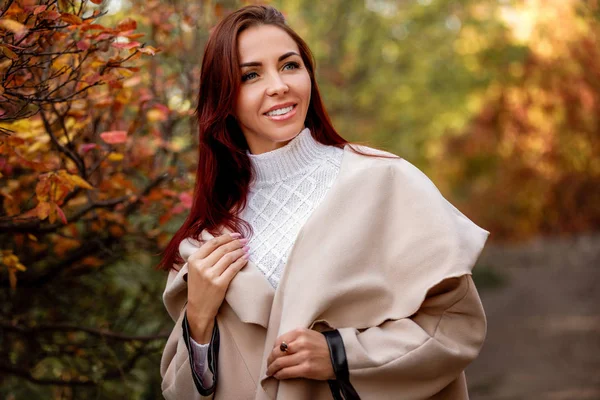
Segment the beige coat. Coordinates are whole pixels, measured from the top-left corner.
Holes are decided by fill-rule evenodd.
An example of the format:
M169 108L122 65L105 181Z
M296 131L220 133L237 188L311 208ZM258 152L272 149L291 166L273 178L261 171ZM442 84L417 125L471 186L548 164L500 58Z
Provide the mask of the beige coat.
M341 333L346 351L351 383L363 399L468 399L464 369L478 354L486 333L485 316L470 274L488 235L445 200L427 177L405 160L367 157L355 153L346 145L339 175L332 188L301 229L291 251L277 290L273 289L259 269L250 262L232 280L217 318L220 334L217 387L213 398L217 400L268 400L332 399L327 381L297 379L280 381L265 375L267 357L279 335L299 327L321 330L335 328ZM185 263L179 270L170 272L163 298L167 310L176 323L165 347L161 363L162 389L166 400L201 399L193 382L181 325L187 299L187 285L183 278L188 269ZM198 242L187 240L179 247L184 260L198 248ZM207 232L203 232L202 239L212 238Z

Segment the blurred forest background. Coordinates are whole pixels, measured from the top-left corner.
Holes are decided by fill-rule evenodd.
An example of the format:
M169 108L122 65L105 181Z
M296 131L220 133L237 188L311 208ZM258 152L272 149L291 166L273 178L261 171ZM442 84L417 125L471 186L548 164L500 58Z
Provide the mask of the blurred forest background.
M472 399L600 399L600 278L600 4L596 0L272 0L314 51L319 85L337 129L346 139L392 151L422 168L457 207L493 234L474 274L489 318L488 338L480 358L467 370ZM165 340L173 326L160 301L167 275L154 269L158 256L190 207L195 165L196 132L193 115L203 48L211 29L222 16L249 1L169 0L0 0L0 395L1 399L160 399L159 360Z

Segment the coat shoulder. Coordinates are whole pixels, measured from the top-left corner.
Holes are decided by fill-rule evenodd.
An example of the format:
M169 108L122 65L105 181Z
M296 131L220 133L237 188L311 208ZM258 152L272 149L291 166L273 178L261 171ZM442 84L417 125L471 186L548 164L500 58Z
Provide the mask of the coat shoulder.
M423 195L429 197L440 197L442 196L435 184L418 168L407 160L390 152L361 145L353 145L347 146L346 151L349 155L349 167L356 172L356 178L362 178L368 180L379 178L384 180L393 187L402 188L405 193L408 191L412 192L416 195ZM358 150L366 155L355 152L353 148Z

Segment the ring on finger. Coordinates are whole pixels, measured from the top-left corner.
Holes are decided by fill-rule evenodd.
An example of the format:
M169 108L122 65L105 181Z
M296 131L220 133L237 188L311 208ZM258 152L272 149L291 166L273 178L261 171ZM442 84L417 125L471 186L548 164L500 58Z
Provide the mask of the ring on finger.
M284 340L280 345L280 349L282 352L286 352L287 354L288 350L288 346L289 347L287 343Z

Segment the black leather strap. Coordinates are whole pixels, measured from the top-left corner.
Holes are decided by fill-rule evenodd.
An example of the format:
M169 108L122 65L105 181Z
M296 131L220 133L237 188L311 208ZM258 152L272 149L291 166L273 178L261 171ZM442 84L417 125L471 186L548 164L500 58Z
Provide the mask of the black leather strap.
M184 316L182 324L184 341L188 350L189 356L189 361L191 365L192 376L196 387L199 393L203 396L209 396L215 391L218 380L217 371L218 356L219 352L220 338L218 326L216 318L215 319L211 339L208 350L208 366L214 377L212 386L206 388L203 384L202 380L195 370L193 363L192 348L190 340L190 330L187 318L187 312Z
M328 381L334 400L360 400L360 397L350 382L349 377L349 372L343 340L338 330L320 332L325 336L329 349L334 372L336 376L336 380L330 380Z

